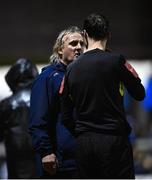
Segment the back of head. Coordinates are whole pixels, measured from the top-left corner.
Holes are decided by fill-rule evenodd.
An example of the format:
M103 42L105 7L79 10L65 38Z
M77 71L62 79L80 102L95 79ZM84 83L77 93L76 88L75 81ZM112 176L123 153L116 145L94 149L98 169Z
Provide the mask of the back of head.
M23 88L32 83L35 78L38 74L38 71L35 65L29 60L24 58L20 58L12 65L5 76L5 79L8 85L13 92L21 88Z
M98 41L99 40L103 40L108 39L109 35L109 23L107 19L104 15L98 14L92 14L88 16L84 21L83 25L83 29L85 30L89 37L93 39Z
M83 37L83 34L81 30L76 26L71 26L67 28L60 32L57 38L53 47L53 51L51 56L50 57L50 63L53 64L51 63L55 63L59 62L60 57L61 58L59 53L58 53L60 49L64 46L64 38L67 34L78 33L82 34Z

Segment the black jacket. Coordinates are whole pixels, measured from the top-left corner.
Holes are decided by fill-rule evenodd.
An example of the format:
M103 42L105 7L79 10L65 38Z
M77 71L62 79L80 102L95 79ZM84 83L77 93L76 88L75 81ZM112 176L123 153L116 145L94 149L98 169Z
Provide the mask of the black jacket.
M6 81L13 93L11 96L5 99L0 102L0 133L5 143L8 173L8 178L18 179L19 178L36 178L35 173L35 165L34 156L31 143L31 138L28 132L29 107L30 103L31 85L34 79L38 74L36 67L28 60L24 58L20 59L10 68L5 77Z
M121 135L130 133L131 129L125 117L123 97L124 95L124 87L126 88L131 96L137 100L143 100L145 96L145 91L140 79L135 71L131 65L127 62L123 56L119 54L115 54L111 52L105 52L99 49L94 49L83 54L74 62L68 66L65 78L65 86L63 92L63 98L62 104L63 116L62 118L65 125L73 131L75 127L77 135L82 132L89 131L104 133L108 133L117 134ZM77 119L76 124L76 128L71 119L72 120L71 107L75 105Z

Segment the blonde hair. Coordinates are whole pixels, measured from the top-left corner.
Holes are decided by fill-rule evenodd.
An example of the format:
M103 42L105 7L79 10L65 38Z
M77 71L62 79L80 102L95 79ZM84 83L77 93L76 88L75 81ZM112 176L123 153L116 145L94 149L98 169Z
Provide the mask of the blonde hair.
M59 55L59 50L63 47L64 43L64 39L65 35L72 33L80 33L83 37L83 34L81 30L76 26L71 26L66 29L60 32L60 33L57 38L53 47L52 54L50 57L50 64L57 63L60 61L61 57L60 53Z

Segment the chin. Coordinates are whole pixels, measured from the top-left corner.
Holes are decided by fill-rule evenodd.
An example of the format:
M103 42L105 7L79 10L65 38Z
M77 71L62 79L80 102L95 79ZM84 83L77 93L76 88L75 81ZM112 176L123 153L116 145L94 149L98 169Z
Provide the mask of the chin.
M79 56L74 56L73 60L77 59Z
M74 62L72 61L76 59L75 58L71 60L68 60L67 64L70 64L72 62Z

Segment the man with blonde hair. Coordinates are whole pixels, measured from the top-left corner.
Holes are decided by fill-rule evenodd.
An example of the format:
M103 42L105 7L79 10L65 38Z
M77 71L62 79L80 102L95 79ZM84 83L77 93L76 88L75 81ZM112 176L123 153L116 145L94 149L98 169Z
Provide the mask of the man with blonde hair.
M33 142L33 146L36 152L37 152L41 155L42 163L43 168L45 172L45 175L39 175L44 178L48 177L57 178L74 178L76 173L75 158L75 153L74 155L75 147L75 139L65 127L61 124L60 111L60 94L59 92L61 84L67 65L75 59L83 52L84 44L84 39L80 29L76 26L72 26L62 31L57 38L53 48L53 53L50 58L50 65L44 68L41 73L36 80L33 85L31 98L30 119L30 131L32 138Z

